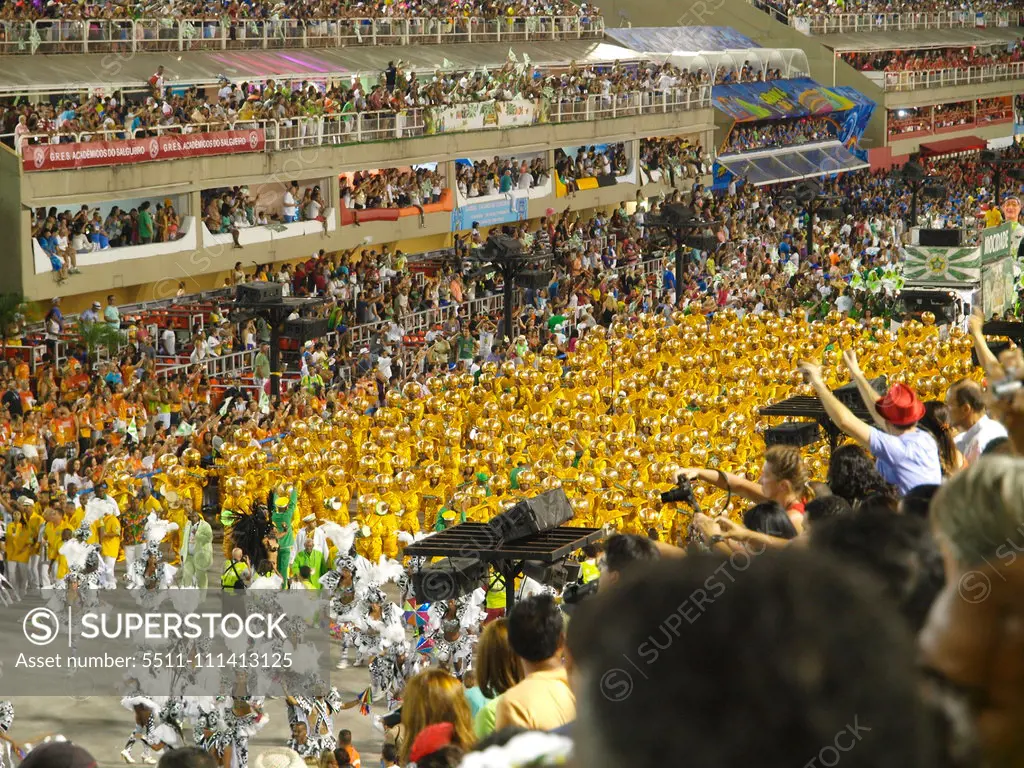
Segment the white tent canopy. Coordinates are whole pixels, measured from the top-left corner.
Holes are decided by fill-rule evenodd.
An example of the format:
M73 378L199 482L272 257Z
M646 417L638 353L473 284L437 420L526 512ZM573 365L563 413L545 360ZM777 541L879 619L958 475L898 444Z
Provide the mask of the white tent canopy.
M761 73L763 78L769 70L780 69L783 78L809 77L810 70L806 53L802 49L792 48L779 49L773 48L759 48L718 51L706 51L694 52L676 51L667 56L667 60L676 65L692 71L701 70L707 73L712 80L719 68L739 70L746 65Z

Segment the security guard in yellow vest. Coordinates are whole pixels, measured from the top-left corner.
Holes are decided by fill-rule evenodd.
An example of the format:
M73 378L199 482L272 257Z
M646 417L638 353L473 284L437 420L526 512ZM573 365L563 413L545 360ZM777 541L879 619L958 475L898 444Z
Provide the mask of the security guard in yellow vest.
M506 585L504 577L492 568L490 567L488 581L486 587L485 608L486 620L482 623L486 624L505 615L507 602Z
M235 591L241 591L245 589L251 575L247 559L240 548L234 548L230 562L226 563L221 580L222 590Z
M599 578L600 574L599 568L597 564L597 548L591 545L588 545L582 549L583 554L585 559L580 562L579 583L586 584Z

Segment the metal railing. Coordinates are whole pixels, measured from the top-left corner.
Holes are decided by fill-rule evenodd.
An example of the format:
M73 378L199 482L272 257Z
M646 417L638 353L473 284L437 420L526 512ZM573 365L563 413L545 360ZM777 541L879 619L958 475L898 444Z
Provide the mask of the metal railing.
M290 19L168 18L0 21L0 54L118 53L335 47L392 45L441 44L480 42L514 42L579 39L602 39L604 32L604 18L584 16L527 16L494 18L376 18Z
M971 10L940 12L841 13L824 13L807 16L792 12L787 16L774 6L759 0L749 0L752 4L807 35L821 35L884 31L899 31L923 29L944 29L986 27L1016 27L1021 25L1021 13L1017 11L998 11L978 12Z
M901 71L885 72L883 90L888 91L911 91L930 88L949 87L1024 79L1024 62L1013 62L983 66L916 71Z
M427 134L426 111L435 107L419 107L400 112L363 112L274 120L236 121L232 123L201 123L187 125L189 135L215 131L261 129L265 134L266 152L317 146L333 146L416 137ZM606 97L595 95L572 101L552 100L546 114L537 109L537 122L564 123L601 120L620 117L679 112L711 107L711 86L700 87L667 91L632 92ZM104 130L57 134L24 134L16 147L13 134L0 135L0 139L22 154L26 146L35 144L84 143L99 141L118 141L149 136L181 133L180 127L158 127L132 132L121 130ZM466 131L489 130L466 127Z

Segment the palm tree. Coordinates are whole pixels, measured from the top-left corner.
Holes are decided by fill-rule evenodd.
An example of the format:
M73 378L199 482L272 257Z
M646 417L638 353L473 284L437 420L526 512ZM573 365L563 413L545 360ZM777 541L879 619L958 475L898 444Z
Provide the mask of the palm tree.
M95 363L98 350L103 347L111 356L115 355L123 340L120 331L103 321L84 323L79 322L77 329L79 343L86 348L88 364Z
M25 310L25 303L23 295L19 293L2 293L0 297L0 346L6 358L7 341L8 335L11 328L16 325L20 316L24 316Z

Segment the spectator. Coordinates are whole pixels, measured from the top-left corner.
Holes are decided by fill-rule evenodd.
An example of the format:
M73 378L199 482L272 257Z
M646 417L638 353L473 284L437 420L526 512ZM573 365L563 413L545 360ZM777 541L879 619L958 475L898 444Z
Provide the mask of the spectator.
M524 676L522 680L502 694L496 706L494 728L498 730L510 725L518 725L534 730L552 730L575 719L575 699L569 687L566 670L562 663L562 652L565 638L564 619L560 610L550 595L544 594L528 598L515 605L508 619L508 635L511 648L521 660Z
M512 649L508 637L508 618L499 618L486 625L481 636L477 649L476 667L481 691L486 700L474 718L474 732L477 739L484 739L494 731L497 704L502 694L520 682L523 676L519 659Z
M842 734L842 745L857 744L842 755L852 768L930 765L932 728L920 695L910 634L889 604L876 600L867 580L816 554L790 548L754 557L739 579L729 572L729 562L714 556L694 556L637 569L616 588L583 603L571 622L569 644L577 696L589 704L581 709L574 736L576 760L586 766L661 766L667 753L685 743L688 766L715 768L753 763L780 768L805 763ZM730 659L723 669L707 662L711 658ZM787 738L765 738L765 734L784 732ZM793 648L792 637L801 637L800 649ZM813 657L813 675L803 667Z
M969 465L978 459L993 440L1007 436L1006 427L987 416L983 391L977 383L969 380L961 380L954 383L948 390L946 401L953 426L960 432L955 439L957 447L963 455L964 463Z
M421 731L429 726L439 723L449 723L453 726L452 743L465 750L471 748L475 741L469 707L462 685L458 679L441 669L434 667L418 673L408 681L403 697L402 712L403 739L399 747L402 765L409 763L411 749Z

